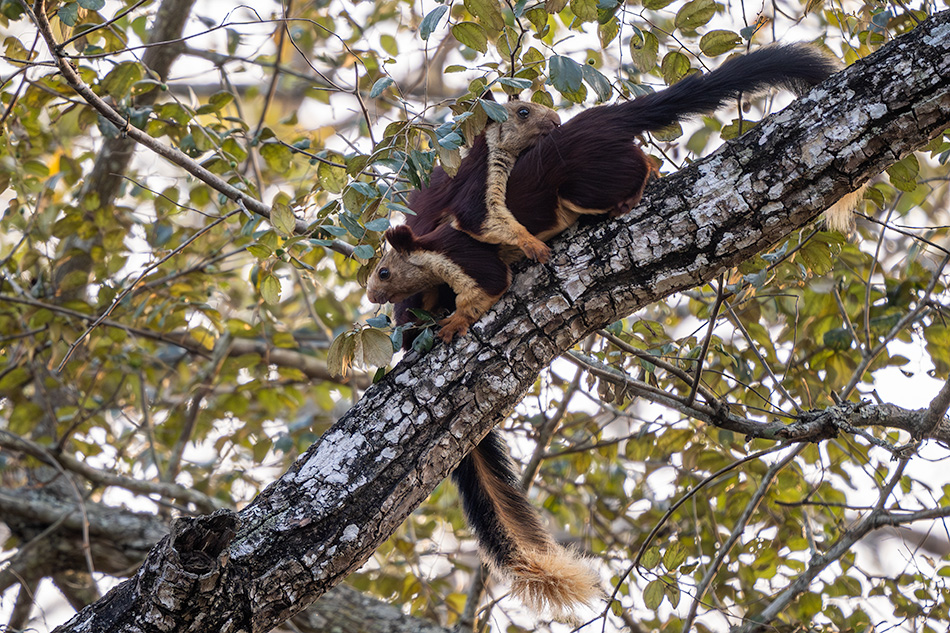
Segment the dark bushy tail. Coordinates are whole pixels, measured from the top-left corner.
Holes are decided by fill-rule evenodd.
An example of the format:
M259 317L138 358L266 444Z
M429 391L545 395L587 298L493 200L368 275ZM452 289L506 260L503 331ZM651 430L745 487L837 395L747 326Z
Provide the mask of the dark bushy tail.
M496 431L492 431L482 441L460 464L453 476L461 495L465 512L483 554L492 569L511 580L513 594L527 606L538 612L548 611L557 619L571 619L575 608L581 605L589 605L602 594L599 577L588 561L556 543L544 526L538 513L524 493L504 443Z
M595 118L604 117L613 121L598 122L614 130L621 129L632 137L642 133L662 129L691 116L711 113L744 94L754 94L773 87L784 87L798 94L819 83L839 69L841 63L812 45L800 43L770 46L728 60L711 72L690 74L666 89L618 105L591 109L574 119L590 116Z
M625 110L625 119L634 125L634 134L661 129L690 116L713 112L743 94L750 95L775 87L786 88L797 94L803 93L835 72L841 64L813 46L805 44L771 45L745 55L734 57L709 73L689 75L666 89L618 106L618 110Z

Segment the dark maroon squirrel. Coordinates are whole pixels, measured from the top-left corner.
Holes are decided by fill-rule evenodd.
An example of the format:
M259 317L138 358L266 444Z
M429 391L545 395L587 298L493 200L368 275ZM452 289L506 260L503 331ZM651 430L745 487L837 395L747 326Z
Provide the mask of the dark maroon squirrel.
M394 302L396 324L413 322L412 308L445 315L438 335L445 341L462 334L503 295L511 283L510 263L523 254L545 262L549 252L523 233L545 242L573 224L583 215L621 215L637 204L656 166L634 142L638 135L665 128L689 117L712 112L737 98L773 87L785 87L799 93L825 79L839 68L839 63L811 45L773 45L729 60L708 74L690 74L669 88L619 104L593 107L558 126L553 112L535 104L507 103L508 121L491 124L477 137L454 177L437 167L428 186L411 194L408 205L417 215L407 216L406 224L386 231L389 246L368 280L368 297L375 303ZM453 472L470 523L488 565L511 581L513 593L529 607L568 619L580 605L589 605L602 595L599 575L584 558L556 543L521 488L513 465L497 432L492 430Z

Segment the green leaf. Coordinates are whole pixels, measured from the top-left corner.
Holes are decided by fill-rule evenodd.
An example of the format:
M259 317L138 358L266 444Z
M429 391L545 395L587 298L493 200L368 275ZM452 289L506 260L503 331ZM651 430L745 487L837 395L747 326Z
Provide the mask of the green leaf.
M500 3L496 0L464 0L464 7L483 24L494 31L498 32L505 28L505 24L501 9Z
M673 0L645 0L643 3L643 8L651 10L659 10L664 8L673 2Z
M435 29L438 23L446 12L448 8L446 5L440 5L427 14L423 19L420 25L420 36L423 40L427 40Z
M892 165L886 170L893 185L894 181L902 182L915 182L918 176L920 167L915 153L911 153L898 162Z
M500 84L514 88L520 92L529 89L532 85L532 80L515 77L502 77L497 80Z
M105 0L78 0L78 5L87 10L94 11L98 11L105 6Z
M473 22L462 22L453 26L451 30L453 35L460 43L481 53L487 53L488 36L483 26Z
M2 376L0 376L0 391L6 391L15 387L18 387L31 380L32 373L25 367L16 367L8 371L6 366L4 366L4 371Z
M690 63L688 58L684 54L677 51L669 52L664 58L661 65L661 69L664 79L667 84L673 84L684 76L690 69Z
M641 558L640 565L647 569L653 569L658 565L661 559L658 549L655 547L650 547Z
M278 304L280 300L280 284L277 278L271 274L268 274L261 279L260 288L260 293L262 298L267 304L274 305Z
M368 260L372 259L375 254L375 249L371 245L365 244L360 244L354 248L353 255L358 258L364 260Z
M661 580L657 579L650 582L647 586L643 593L643 599L646 607L651 610L656 610L660 605L665 594L665 583Z
M524 15L534 28L536 32L540 33L547 25L549 14L545 9L538 7L527 10Z
M370 92L370 98L378 98L383 92L387 88L394 83L393 79L389 77L380 77L374 84Z
M634 34L631 38L630 44L631 60L633 64L639 72L644 73L652 71L657 66L659 43L658 39L652 32L644 32L638 35Z
M564 56L556 55L549 60L549 71L551 80L556 89L563 93L577 92L581 88L583 79L583 67L572 59Z
M347 171L345 167L340 167L323 162L320 162L317 171L318 179L322 187L327 191L331 193L338 194L342 192L348 181ZM338 164L343 164L343 158L335 154L330 154L325 157L330 162Z
M521 43L521 39L517 31L507 26L502 33L497 39L495 43L496 48L503 59L508 60L516 58L519 54Z
M288 205L278 203L272 206L270 220L275 229L285 237L289 237L293 235L296 227L296 219L294 213Z
M679 10L674 21L676 25L680 30L689 31L693 31L709 22L716 13L716 4L714 0L691 0Z
M711 30L704 34L700 41L700 48L705 55L712 57L723 54L732 50L742 41L739 35L733 31L725 30Z
M57 12L57 16L64 25L71 27L75 27L78 22L79 16L79 4L75 2L70 2L72 3L64 4Z
M570 0L570 7L575 16L582 22L592 22L598 20L597 0Z
M269 168L279 173L287 173L290 169L292 161L292 151L286 146L276 143L266 143L261 145L259 151Z
M380 217L373 220L365 224L365 228L371 231L378 232L383 232L390 228L391 224L389 218L384 217Z
M582 67L584 80L594 91L597 96L597 102L603 102L609 100L612 94L612 88L608 79L591 65L585 65Z
M602 48L606 48L616 37L619 33L620 27L620 21L616 18L611 18L611 19L603 23L598 26L598 34L600 42Z
M26 61L30 58L30 54L17 37L9 36L3 41L6 56L15 60Z
M198 108L197 113L200 114L205 114L213 112L218 112L234 100L234 96L229 92L221 91L212 95L209 99L208 103Z
M113 68L100 83L99 87L105 93L118 100L124 99L129 95L132 85L142 79L143 74L142 69L138 62L121 62Z
M505 122L508 118L507 111L504 106L494 101L479 98L477 101L488 117L497 122Z
M687 551L680 541L673 541L667 548L663 556L663 563L667 570L671 571L675 571L682 563L686 559Z
M398 56L399 53L397 41L392 35L386 34L380 35L380 44L384 51L394 57Z

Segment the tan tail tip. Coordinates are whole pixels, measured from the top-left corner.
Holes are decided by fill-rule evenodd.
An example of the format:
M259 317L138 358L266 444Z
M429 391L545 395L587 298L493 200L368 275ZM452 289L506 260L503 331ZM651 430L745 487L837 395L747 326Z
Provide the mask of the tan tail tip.
M599 576L590 561L569 550L556 546L548 550L524 553L508 571L511 579L512 594L529 608L538 613L549 613L553 618L568 622L577 620L576 610L581 607L589 607L604 595Z

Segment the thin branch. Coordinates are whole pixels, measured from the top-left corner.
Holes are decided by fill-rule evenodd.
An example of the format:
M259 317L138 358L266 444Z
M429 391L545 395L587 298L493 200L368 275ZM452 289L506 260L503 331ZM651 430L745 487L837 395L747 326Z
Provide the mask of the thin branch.
M688 406L692 404L695 398L701 380L703 367L706 356L712 338L719 312L725 298L724 289L724 278L721 273L718 280L717 295L715 304L709 316L709 320L707 332L700 354L697 360L694 379L691 388L690 393L685 403Z
M854 527L848 530L820 556L812 556L806 569L762 611L744 624L734 629L735 633L753 633L779 616L791 602L807 589L816 576L829 565L838 560L846 553L861 539L872 531L882 526L891 524L889 514L884 508L887 499L902 477L907 460L901 460L890 480L881 493L877 506ZM950 507L938 509L950 513Z

